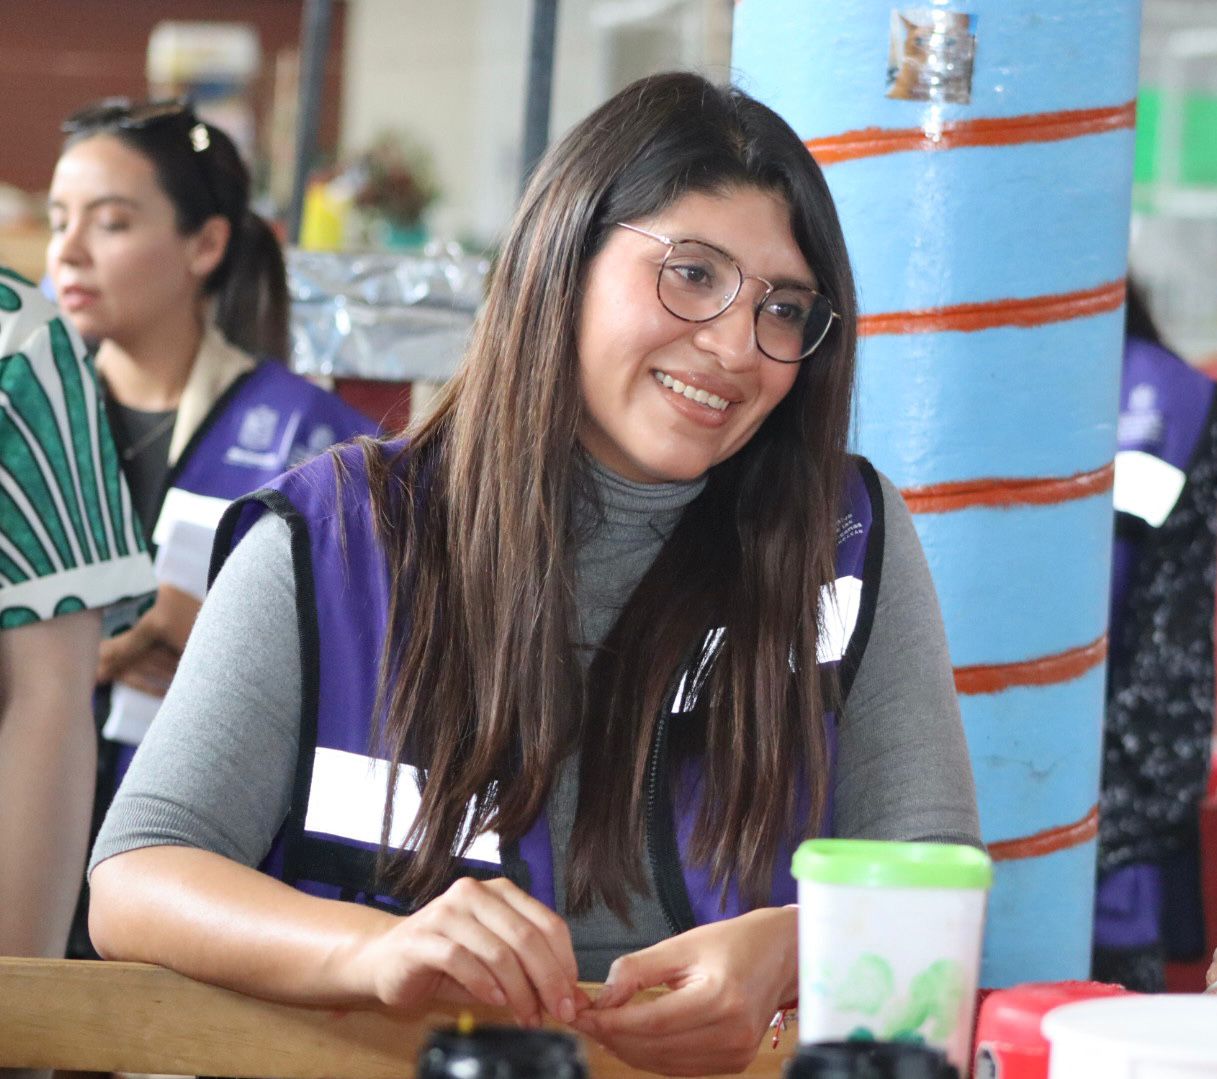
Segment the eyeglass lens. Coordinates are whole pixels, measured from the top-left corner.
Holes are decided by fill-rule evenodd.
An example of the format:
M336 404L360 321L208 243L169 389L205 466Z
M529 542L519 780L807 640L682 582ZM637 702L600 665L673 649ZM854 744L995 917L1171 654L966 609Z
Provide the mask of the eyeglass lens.
M697 322L712 320L728 308L742 287L743 275L737 264L722 251L695 241L685 241L673 245L660 270L658 286L659 299L670 312L680 318ZM793 286L776 288L766 296L755 317L756 342L762 352L776 360L795 362L809 355L822 341L831 324L832 310L827 299L811 289Z

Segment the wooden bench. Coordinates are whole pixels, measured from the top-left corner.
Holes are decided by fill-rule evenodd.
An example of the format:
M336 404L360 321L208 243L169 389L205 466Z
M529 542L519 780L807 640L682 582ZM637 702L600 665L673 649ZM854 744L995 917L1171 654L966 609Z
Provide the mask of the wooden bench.
M84 1071L266 1077L289 1079L405 1079L413 1075L415 1060L430 1028L454 1025L461 1007L436 1002L413 1016L374 1010L347 1010L276 1004L197 982L160 967L132 963L0 958L0 1067L47 1068ZM744 1074L759 1079L778 1079L782 1060L794 1051L796 1032L788 1028L775 1051L768 1036L758 1056ZM625 1065L593 1042L583 1042L591 1079L627 1079L650 1074ZM470 1009L479 1023L505 1022L507 1014L493 1009Z

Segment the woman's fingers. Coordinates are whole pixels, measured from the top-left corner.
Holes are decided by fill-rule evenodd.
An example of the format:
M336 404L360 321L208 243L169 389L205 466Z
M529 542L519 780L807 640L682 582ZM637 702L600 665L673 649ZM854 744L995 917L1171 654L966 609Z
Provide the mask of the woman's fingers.
M651 999L604 1009L594 1008L579 1018L580 1028L587 1027L587 1032L599 1037L633 1036L654 1037L673 1032L683 1032L713 1025L731 1017L737 1011L726 987L716 987L708 982L699 982ZM729 999L721 999L724 993Z
M620 957L612 964L603 989L594 1005L596 1010L615 1008L626 1003L640 990L666 984L679 977L687 967L690 958L686 944L686 936L682 934L636 952Z
M416 928L409 935L405 951L388 975L381 999L391 1006L412 1007L437 994L447 998L472 999L493 1006L508 1006L509 1000L493 971L472 950L447 935Z
M563 1022L572 1022L579 1007L588 1003L577 986L578 970L568 927L562 919L547 907L505 879L487 882L486 890L500 900L503 906L488 905L485 909L487 925L506 940L520 958L547 1011Z
M481 920L482 912L456 918L444 930L444 934L457 941L480 960L491 972L505 995L505 1002L520 1023L527 1026L538 1026L541 1019L542 1001L523 960L501 933Z
M491 969L506 994L509 1006L523 1023L540 1023L542 1009L567 1022L575 1017L577 1005L586 1003L576 988L577 971L566 925L557 916L506 880L482 882L463 877L415 916L431 929L451 938L471 950Z
M591 1009L579 1016L574 1025L580 1032L599 1041L627 1063L673 1075L717 1074L741 1070L754 1058L765 1031L764 1024L751 1019L731 999L721 1000L723 989L701 981L655 999L602 1010Z
M177 670L178 655L163 645L157 645L146 650L125 667L118 679L125 684L155 696L164 696Z
M753 1058L779 1001L789 998L790 983L797 973L794 962L795 912L769 908L702 926L617 960L612 966L603 996L574 1025L629 1062L675 1074L701 1074L740 1070ZM660 984L669 985L674 991L650 1000L630 1001L637 990Z
M567 928L550 910L505 880L483 882L464 877L415 914L399 920L388 933L360 947L359 962L370 973L380 999L396 1006L409 1006L432 995L465 992L475 1000L508 1008L523 1025L540 1025L543 1010L569 1023L589 1001L576 986L577 970Z
M96 681L101 684L112 682L134 661L147 649L150 640L135 627L107 640L103 640L100 645Z

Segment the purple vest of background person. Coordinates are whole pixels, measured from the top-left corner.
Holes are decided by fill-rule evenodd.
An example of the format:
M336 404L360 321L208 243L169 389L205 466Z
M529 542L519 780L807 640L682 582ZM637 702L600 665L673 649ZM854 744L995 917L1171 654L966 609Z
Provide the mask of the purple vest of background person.
M1136 337L1127 338L1122 372L1115 487L1116 533L1113 552L1110 621L1109 681L1118 682L1117 674L1132 661L1130 653L1138 644L1121 633L1134 614L1128 606L1143 555L1153 536L1178 508L1197 453L1205 446L1217 385L1161 346ZM1158 862L1134 861L1100 874L1096 900L1095 941L1098 947L1125 950L1156 946L1162 936L1163 872ZM1211 652L1211 638L1205 647Z
M232 506L220 524L212 573L258 517L270 510L289 523L299 608L303 686L300 750L291 810L262 868L309 892L393 907L394 903L376 894L375 861L381 832L388 765L372 746L373 711L388 609L388 572L372 526L365 468L358 448L339 450L346 474L339 487L331 454L276 479L268 488ZM689 668L676 673L652 751L654 791L647 822L647 843L660 901L673 933L745 910L734 881L723 890L711 888L706 868L689 864L687 853L702 776L692 764L682 768L672 796L664 763L666 725L691 715L700 683L721 641L721 631L710 629ZM866 645L873 616L883 541L882 498L872 467L860 458L849 471L845 506L838 525L836 606L827 612L818 651L822 664L840 670L843 697ZM553 857L545 812L517 843L503 843L487 833L476 837L460 859L458 873L482 877L505 875L551 907L555 907ZM398 783L390 842L397 846L415 817L418 791L412 776ZM794 837L777 852L770 904L794 903L796 892L789 870ZM827 717L830 759L835 756L835 718ZM831 832L831 780L824 833ZM384 445L382 453L396 454L401 443Z
M197 527L188 535L203 552L197 587L185 590L202 592L210 534L229 502L258 489L283 472L337 443L362 434L375 434L376 424L336 397L274 362L264 362L236 380L218 399L165 478L165 493L152 539L154 547L166 543L180 520ZM121 733L115 735L114 786L125 774L151 714L128 721ZM162 566L173 552L167 549ZM115 729L107 724L108 735Z

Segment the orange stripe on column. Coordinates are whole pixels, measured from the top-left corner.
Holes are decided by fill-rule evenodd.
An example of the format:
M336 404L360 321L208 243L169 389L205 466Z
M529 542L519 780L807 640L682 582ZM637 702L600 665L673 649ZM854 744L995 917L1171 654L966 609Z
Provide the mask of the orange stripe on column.
M1013 687L1047 685L1070 681L1105 661L1107 650L1107 638L1105 633L1092 643L1059 653L1011 663L956 667L954 671L955 684L958 693L968 695L999 692Z
M989 856L996 862L1038 857L1081 845L1097 835L1098 817L1097 803L1081 820L1024 837L987 844Z
M1035 479L993 478L945 483L905 489L900 492L912 513L931 513L948 512L974 507L1009 507L1019 505L1041 505L1061 503L1092 496L1111 489L1114 476L1114 463L1067 477L1052 477Z
M941 127L889 129L873 127L806 141L806 146L820 165L901 152L946 150L964 147L998 146L1057 141L1133 127L1135 123L1135 101L1123 105L1101 108L1057 111L1008 117L946 122Z
M970 332L1005 326L1030 327L1084 317L1116 310L1125 301L1126 281L1122 278L1090 289L1025 298L1005 299L920 310L863 315L859 319L859 335L866 336L923 333L947 331Z

